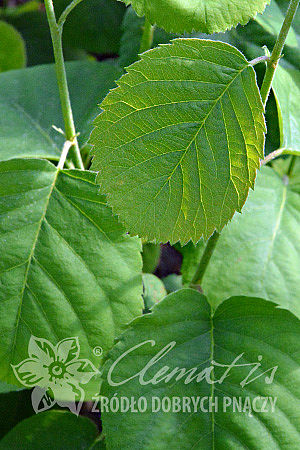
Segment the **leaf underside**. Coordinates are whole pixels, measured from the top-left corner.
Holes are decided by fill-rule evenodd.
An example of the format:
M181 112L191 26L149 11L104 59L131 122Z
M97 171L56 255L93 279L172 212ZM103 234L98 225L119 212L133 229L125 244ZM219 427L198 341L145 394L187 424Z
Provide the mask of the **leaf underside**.
M208 295L208 299L214 307L227 298L236 295L260 296L274 302L291 311L300 318L300 289L299 278L300 256L300 196L291 179L288 185L270 168L264 166L256 181L255 191L250 193L242 215L236 215L221 235L210 264L204 278L202 287Z
M281 148L285 149L287 154L288 153L300 154L300 114L299 110L300 94L300 76L299 71L291 68L285 68L280 65L278 65L274 78L273 84L273 88L279 111L279 119L281 139Z
M0 249L1 253L0 268L0 375L2 380L16 384L10 364L18 364L28 356L27 347L31 335L50 340L54 345L63 338L78 336L81 347L81 357L86 357L97 365L102 361L92 351L95 346L101 346L105 353L113 344L114 338L131 319L142 312L141 248L139 239L128 237L108 207L103 196L99 196L94 173L74 170L70 171L59 171L47 161L19 159L0 163Z
M25 157L59 160L65 137L53 129L52 125L64 129L64 123L62 115L54 65L48 64L0 74L0 160ZM102 100L110 88L114 86L114 80L121 75L120 69L104 62L78 61L65 64L66 68L76 129L80 134L78 138L80 147L85 145L91 130L92 123L97 113L97 103Z
M247 0L238 0L234 2L230 0L131 0L123 0L126 5L131 4L139 15L144 15L151 23L155 23L167 31L180 33L189 32L194 30L209 34L217 32L222 32L239 24L240 23L244 25L258 13L263 12L270 0L254 0L250 2Z
M98 180L102 192L108 194L108 202L124 222L130 232L152 240L184 243L192 239L195 243L203 236L207 239L216 228L219 232L236 211L240 211L255 180L259 159L263 157L265 127L262 104L253 69L238 50L231 46L220 42L195 39L175 39L171 45L164 45L142 55L142 59L128 68L128 73L117 82L119 87L111 91L100 107L105 111L97 117L90 141L93 145L93 169L99 172Z
M153 313L135 320L110 353L108 362L104 367L102 395L110 398L114 396L138 399L143 396L147 399L147 411L137 414L129 410L125 413L104 411L102 417L107 449L169 449L174 448L187 449L271 449L296 448L300 446L299 415L295 414L299 400L299 321L289 312L276 308L274 304L257 298L243 297L233 297L224 302L213 314L205 297L192 289L184 289L168 296L154 308ZM202 411L198 402L197 410L171 412L160 410L152 413L152 397L173 399L177 397L183 406L183 398L212 397L212 401L218 402L218 409ZM261 354L261 367L250 376L249 381L259 377L242 388L241 383L251 371L249 367L235 367L222 382L218 384L225 372L225 367L216 366L210 379L216 380L213 385L204 380L185 383L192 368L196 368L194 376L211 366L212 361L228 366L241 354L236 364L256 363ZM275 412L270 407L264 412L251 410L239 411L232 408L223 409L223 397L241 399L243 407L248 396L252 400L256 397L277 397ZM126 383L112 387L107 380L109 367L122 355L111 375L112 382L118 383L130 379ZM175 347L150 364L150 360L172 342L176 342ZM278 365L272 384L268 384L266 378L271 372L261 376L266 371ZM145 386L135 376L149 364L143 379ZM173 370L176 374L168 381L163 378ZM176 376L181 373L175 369L186 369L181 378L176 381ZM156 384L150 382L157 373ZM208 400L202 404L208 409Z

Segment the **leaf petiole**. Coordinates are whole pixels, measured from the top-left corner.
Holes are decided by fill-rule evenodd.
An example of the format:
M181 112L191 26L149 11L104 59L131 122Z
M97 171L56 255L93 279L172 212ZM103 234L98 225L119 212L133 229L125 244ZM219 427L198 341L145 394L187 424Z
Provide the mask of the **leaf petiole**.
M254 66L259 63L263 62L267 62L270 58L269 56L265 55L264 56L260 56L256 58L249 62L250 65L253 66Z
M73 142L67 140L64 144L63 149L61 154L60 159L57 166L57 169L61 169L62 170L66 161L67 156L70 149L73 145Z

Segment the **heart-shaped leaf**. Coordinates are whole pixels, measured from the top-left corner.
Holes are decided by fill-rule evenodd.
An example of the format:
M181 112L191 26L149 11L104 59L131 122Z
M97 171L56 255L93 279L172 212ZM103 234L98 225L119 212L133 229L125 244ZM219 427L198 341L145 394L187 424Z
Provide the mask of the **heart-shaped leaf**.
M143 54L142 59L128 68L128 73L118 81L118 88L110 92L101 105L104 111L95 121L95 127L90 141L94 146L93 169L99 171L98 179L103 193L107 193L109 203L126 224L129 231L151 240L176 242L180 240L184 243L190 240L197 242L202 236L209 237L215 229L220 231L231 218L236 210L240 211L248 195L249 187L253 187L260 158L263 154L265 125L261 100L255 78L255 72L238 50L226 43L195 39L175 39L171 45L166 45Z
M299 403L299 345L300 333L299 320L289 312L279 309L272 303L256 298L240 297L230 298L213 312L204 296L194 290L186 289L171 294L155 307L152 313L134 321L111 352L103 374L102 395L102 417L107 448L156 449L203 449L298 448L300 444L299 417L295 412ZM129 408L125 409L128 402L121 403L121 398L129 400Z

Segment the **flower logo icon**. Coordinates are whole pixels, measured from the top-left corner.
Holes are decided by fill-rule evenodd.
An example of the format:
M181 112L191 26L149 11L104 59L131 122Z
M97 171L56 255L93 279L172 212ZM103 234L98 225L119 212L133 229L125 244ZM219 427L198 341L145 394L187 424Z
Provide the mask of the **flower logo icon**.
M51 408L56 403L62 407L68 407L70 411L78 415L84 400L85 393L81 386L87 384L93 377L99 373L95 366L87 359L79 359L80 351L79 341L77 337L72 337L61 340L55 347L49 340L31 336L28 346L28 352L29 358L16 365L12 365L15 376L22 385L28 388L34 388L32 392L32 402L33 408L36 413L44 411Z

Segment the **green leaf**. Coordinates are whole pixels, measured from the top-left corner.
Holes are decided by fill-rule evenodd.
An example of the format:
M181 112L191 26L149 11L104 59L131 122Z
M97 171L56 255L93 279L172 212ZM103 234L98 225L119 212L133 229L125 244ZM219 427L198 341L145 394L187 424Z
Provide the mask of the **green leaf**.
M16 425L24 419L33 415L34 413L31 402L31 391L24 389L23 390L2 392L3 384L5 384L0 382L0 403L1 407L0 412L0 421L1 425L0 430L0 448L1 446L1 439Z
M162 279L163 282L168 293L175 292L178 290L183 288L182 279L182 277L183 276L172 273L174 274L171 274Z
M263 11L270 0L254 0L250 2L247 0L239 0L233 4L230 0L219 0L216 5L216 0L184 0L180 1L174 0L122 0L127 5L131 4L139 15L145 15L149 22L154 23L168 31L180 33L194 31L200 31L209 34L216 32L220 32L236 26L238 23L245 24L259 12Z
M138 57L144 28L145 18L143 17L139 17L131 6L127 8L122 25L123 33L121 40L119 54L120 56L119 63L122 67L126 67L133 63L140 58ZM166 33L162 28L155 27L153 38L152 48L154 48L160 44L170 43L173 39L180 37L187 38L194 38L207 39L207 34L197 32L191 33L185 33L181 35L177 33ZM230 31L223 33L216 33L209 36L210 39L230 43L233 41Z
M129 65L138 60L138 56L140 48L141 40L143 33L143 29L145 21L145 18L137 16L137 15L133 8L129 7L124 15L124 19L122 24L122 28L123 32L120 44L119 56L120 54L119 62L122 67L125 67ZM153 43L152 47L156 47L158 44L169 43L172 38L179 37L174 34L167 33L163 30L156 27L154 31L153 39Z
M143 295L145 308L146 310L150 310L154 305L162 300L167 294L164 284L159 278L152 274L148 273L143 274L143 281L144 291Z
M5 14L5 20L16 28L22 37L26 45L27 61L27 65L30 66L40 64L46 64L54 62L53 50L49 27L47 21L45 11L40 10L40 5L36 4L34 8L24 11L25 6L30 3L26 3L16 8L7 10Z
M299 278L300 256L300 193L299 186L289 183L287 177L280 178L271 168L264 167L259 175L254 192L250 194L242 215L236 215L230 224L222 233L204 278L202 287L212 305L216 306L227 297L237 295L260 296L277 303L282 307L288 309L300 317L300 289Z
M136 233L150 241L173 242L180 240L185 243L191 239L196 243L202 236L209 237L215 229L220 231L231 218L236 210L240 211L248 195L249 187L253 187L260 158L263 154L265 128L262 103L255 79L255 72L238 50L225 43L195 39L177 39L171 44L144 53L141 60L128 68L128 73L117 82L118 88L110 92L101 105L104 111L96 120L90 143L94 144L94 153L93 169L99 172L101 191L108 194L108 202L126 224L128 231Z
M272 167L282 180L286 183L288 182L289 189L300 194L300 158L294 158L294 165L291 170L291 174L287 179L287 174L289 173L293 157L289 156L288 158L279 158L273 161L272 162Z
M276 36L277 37L281 29L284 20L284 16L280 8L277 4L275 0L272 0L270 4L266 8L263 14L257 15L256 20L267 32ZM286 45L294 47L298 46L297 40L297 36L293 28L291 28L287 37L286 41Z
M113 0L86 0L76 7L69 16L65 24L63 41L64 45L64 55L66 60L81 59L85 51L108 55L112 55L117 53L119 48L121 33L121 24L125 9L124 5ZM45 10L40 8L40 4L36 3L32 8L26 8L26 4L13 9L9 9L5 14L5 20L15 26L23 37L26 43L28 58L28 65L33 65L49 63L53 62L53 53L50 33L45 12ZM54 0L57 17L70 2L69 0Z
M54 449L74 450L75 449L88 450L96 438L97 434L97 429L94 423L86 417L77 417L73 414L65 411L49 411L34 416L21 422L6 435L0 442L0 449L5 450L22 448L23 450Z
M106 205L104 197L99 196L94 173L78 171L57 171L56 167L44 160L8 160L0 163L0 248L1 252L0 271L0 379L12 384L18 383L9 364L17 365L28 357L28 346L31 336L47 339L54 345L64 338L79 337L80 357L89 359L98 368L101 360L92 350L97 346L101 346L104 354L113 344L114 338L130 320L142 312L141 247L139 239L129 237Z
M298 8L292 25L299 39L300 33L300 13L299 8ZM289 0L276 0L276 2L280 8L283 14L285 15L287 11L289 4Z
M151 243L144 243L143 246L142 259L143 257L143 272L146 273L153 273L158 265L161 253L161 250L160 245L155 244Z
M268 14L268 19L270 22L269 27L266 27L263 19L264 15L262 16L257 16L258 20L252 20L245 27L239 26L234 30L231 31L231 35L233 39L233 45L240 49L249 60L251 60L257 57L265 54L265 53L262 47L266 46L270 52L273 50L278 34L276 31L279 26L280 18L274 21L272 16ZM300 54L299 47L291 45L285 45L283 50L284 60L287 60L290 64L299 69L300 67ZM295 38L295 26L293 31L290 32ZM292 23L295 25L296 21ZM295 42L293 38L292 43ZM289 42L292 41L288 38ZM282 23L283 21L283 16L282 17Z
M168 296L154 308L153 313L135 320L111 352L103 373L102 395L110 399L116 393L117 398L125 397L137 400L143 396L147 401L147 410L142 413L106 411L103 407L102 419L107 448L156 449L250 449L296 448L300 447L299 416L295 414L299 400L299 343L300 333L299 320L289 312L280 309L273 304L257 298L239 297L231 298L225 302L213 314L205 297L194 290L184 289ZM195 412L193 406L177 412L152 411L152 397L172 399L178 397L182 408L184 398L205 399L203 407L208 408L208 397L218 403L218 409L204 412L199 403ZM265 412L261 412L262 402L257 403L259 410L234 411L232 406L224 409L225 398L241 400L244 409L247 396L252 406L255 397L277 398L273 413L269 402ZM224 376L226 368L214 365L214 370L211 374L212 361L229 366L238 356L234 367ZM261 366L246 380L252 366L236 367L258 362L261 357ZM195 377L204 371L208 372L207 379L199 377L198 383ZM134 376L148 365L142 377ZM116 361L115 366L108 377L109 370ZM187 369L180 374L180 369Z
M190 242L184 246L176 245L176 249L182 254L183 258L181 270L182 276L182 283L188 286L190 285L194 277L196 270L198 266L203 252L205 247L205 244L202 238L196 245Z
M47 20L45 10L41 9L41 5L39 2L31 1L16 8L12 8L7 10L4 15L5 20L16 28L22 37L26 45L27 61L27 66L33 66L43 64L48 64L54 62L53 48L51 38L49 26ZM70 47L72 43L74 47L74 41L68 43L64 38L64 56L66 61L87 59L89 55L83 50Z
M114 0L84 0L81 4L77 5L68 18L64 26L64 44L70 47L84 49L90 52L109 54L117 53L119 48L121 33L121 24L126 10L123 4ZM57 17L61 14L65 7L69 5L70 0L53 0Z
M0 381L0 394L2 394L9 393L13 391L17 391L21 389L20 388Z
M42 157L58 161L65 138L52 128L52 124L64 129L54 65L49 65L0 74L0 160L4 160L17 157ZM81 133L79 137L80 145L84 145L90 133L93 119L96 115L98 102L102 99L113 85L115 80L121 73L120 69L106 63L86 62L67 63L67 73L73 110L77 131Z
M26 51L23 39L16 29L12 26L6 23L7 22L0 21L0 72L3 72L15 69L20 69L26 65Z
M123 32L120 43L119 56L120 56L119 61L121 67L125 67L131 64L137 60L140 47L140 43L143 32L143 28L144 20L142 17L138 17L132 7L128 7L124 16L122 27Z
M299 108L300 98L300 75L299 71L295 69L285 68L283 66L279 65L275 73L275 76L273 82L273 88L277 102L277 105L279 113L279 117L281 140L281 148L286 150L286 153L300 153L300 112Z

